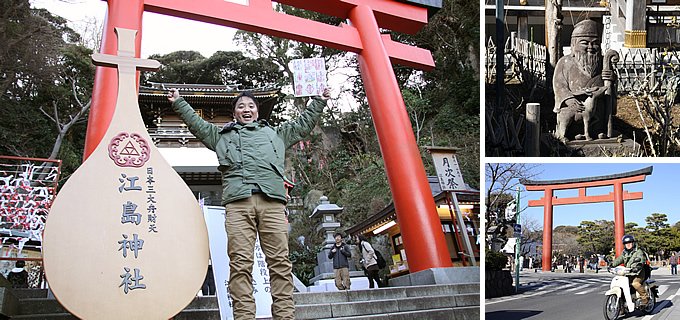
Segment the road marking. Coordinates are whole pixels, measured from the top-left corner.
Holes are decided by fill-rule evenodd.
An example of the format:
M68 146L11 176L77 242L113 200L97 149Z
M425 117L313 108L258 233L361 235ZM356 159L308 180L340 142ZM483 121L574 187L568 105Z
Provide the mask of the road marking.
M668 290L669 286L667 285L660 285L659 288L658 293L659 291L658 295L660 296L662 295Z
M575 293L575 295L581 295L589 293L599 288L590 288L590 289L583 291Z
M566 292L569 292L577 290L584 289L581 287L575 287L567 290L563 290Z
M680 289L678 289L678 290L675 294L668 297L662 302L660 303L653 309L652 314L646 316L641 319L644 320L649 320L653 319L654 316L657 315L660 310L663 310L664 307L670 303L671 303L671 300L677 296L680 296Z
M660 303L653 309L652 314L646 316L641 319L643 320L650 320L662 309L668 304L670 303L670 300L664 300L664 301Z
M505 302L519 299L524 298L532 297L537 295L541 295L559 290L575 286L578 284L572 284L564 287L552 289L552 290L542 292L538 292L533 294L525 295L523 294L516 297L509 298L497 301L487 302L485 302L485 305L489 305L498 303L503 302Z

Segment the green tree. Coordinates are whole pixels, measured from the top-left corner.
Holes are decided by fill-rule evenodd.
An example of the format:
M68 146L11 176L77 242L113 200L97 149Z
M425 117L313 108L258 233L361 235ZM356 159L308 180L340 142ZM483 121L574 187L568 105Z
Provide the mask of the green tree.
M269 86L274 86L281 82L281 75L276 64L262 58L253 59L245 57L241 51L216 51L211 57L206 58L196 51L177 51L164 55L152 55L148 58L161 61L161 68L156 72L144 73L143 78L145 82L195 83L206 84L229 84L238 85L243 88L255 88Z
M659 255L663 257L668 256L671 248L671 231L670 226L667 222L667 215L662 213L653 213L645 219L647 225L645 229L647 232L642 239L642 243L641 243L650 255Z
M29 1L15 0L0 2L0 40L3 44L0 48L0 91L0 119L0 154L39 158L62 159L62 179L67 178L71 172L80 165L84 140L84 124L89 106L94 67L90 61L90 49L79 45L80 36L67 26L66 20L43 9L30 9Z
M594 221L582 221L577 230L578 237L577 241L583 248L583 253L607 254L615 247L614 230L614 222L606 220L598 220Z

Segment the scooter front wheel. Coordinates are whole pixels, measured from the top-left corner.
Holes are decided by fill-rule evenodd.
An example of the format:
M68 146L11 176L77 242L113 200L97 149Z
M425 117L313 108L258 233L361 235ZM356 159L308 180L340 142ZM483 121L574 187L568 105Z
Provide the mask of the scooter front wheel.
M604 304L603 312L605 320L615 320L619 315L621 311L621 304L619 303L619 299L617 295L612 294L606 296Z

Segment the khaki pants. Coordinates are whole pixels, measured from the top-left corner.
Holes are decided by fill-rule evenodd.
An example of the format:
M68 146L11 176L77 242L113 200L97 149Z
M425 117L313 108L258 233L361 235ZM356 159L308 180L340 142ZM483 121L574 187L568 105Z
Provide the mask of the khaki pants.
M346 266L345 268L335 269L334 270L335 280L335 284L339 291L340 290L349 290L350 288L351 283L349 274L349 270Z
M253 253L256 236L259 232L261 246L265 255L265 259L269 269L271 292L273 303L271 308L273 319L294 319L292 266L289 260L288 235L284 212L285 205L262 194L255 194L249 198L233 202L226 205L226 226L228 241L228 255L230 259L230 268L229 289L233 302L233 312L235 320L250 319L255 319L256 309L253 293L252 273L254 260Z
M647 293L645 290L644 285L644 279L646 278L646 274L644 270L643 269L638 276L632 277L631 282L632 287L638 292L642 301L642 302L646 304L649 300Z

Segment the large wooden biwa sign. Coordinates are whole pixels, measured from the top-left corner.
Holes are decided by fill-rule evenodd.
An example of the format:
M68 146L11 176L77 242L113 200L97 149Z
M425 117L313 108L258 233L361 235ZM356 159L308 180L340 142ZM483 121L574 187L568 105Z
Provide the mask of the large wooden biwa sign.
M118 68L118 90L115 114L101 142L83 164L69 179L57 196L46 223L43 244L44 262L47 280L58 301L73 314L83 319L169 319L188 305L201 287L207 270L208 258L207 232L201 209L191 191L169 164L164 160L154 145L144 126L138 107L136 89L136 70L155 70L160 65L157 61L135 58L135 30L116 28L118 39L118 55L93 54L95 64Z

